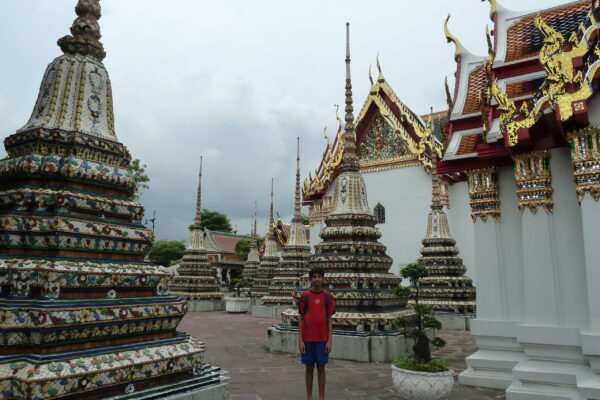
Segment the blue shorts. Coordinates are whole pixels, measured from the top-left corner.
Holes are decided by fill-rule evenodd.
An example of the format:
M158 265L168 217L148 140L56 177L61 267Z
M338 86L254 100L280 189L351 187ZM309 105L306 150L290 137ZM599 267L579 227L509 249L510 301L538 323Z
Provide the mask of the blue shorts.
M313 364L322 365L326 365L328 362L328 354L326 351L326 342L304 342L305 346L305 354L301 354L301 360L303 364L308 365L315 365Z

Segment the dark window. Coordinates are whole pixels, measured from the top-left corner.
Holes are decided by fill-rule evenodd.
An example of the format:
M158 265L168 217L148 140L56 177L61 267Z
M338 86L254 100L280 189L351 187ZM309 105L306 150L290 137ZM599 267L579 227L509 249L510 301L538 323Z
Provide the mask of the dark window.
M381 205L381 203L379 203L375 206L374 210L374 214L378 223L385 223L385 210L384 206Z

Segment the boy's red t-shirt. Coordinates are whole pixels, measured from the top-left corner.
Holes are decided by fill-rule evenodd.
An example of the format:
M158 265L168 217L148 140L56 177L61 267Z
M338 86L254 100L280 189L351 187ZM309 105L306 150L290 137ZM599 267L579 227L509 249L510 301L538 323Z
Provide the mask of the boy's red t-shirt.
M328 324L328 318L335 313L335 308L333 298L330 292L322 291L318 293L308 290L301 295L299 303L299 314L303 316L302 339L305 342L327 342L329 339ZM309 296L309 305L308 310L305 310L305 296ZM329 303L326 311L325 302L326 292Z

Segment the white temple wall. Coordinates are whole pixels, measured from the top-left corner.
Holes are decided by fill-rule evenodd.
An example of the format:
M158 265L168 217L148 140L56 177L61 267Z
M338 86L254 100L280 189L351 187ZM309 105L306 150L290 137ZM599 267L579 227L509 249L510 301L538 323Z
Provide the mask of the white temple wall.
M478 280L477 267L475 259L475 227L470 215L469 196L468 181L453 183L449 187L449 202L450 208L446 210L451 233L456 242L456 246L460 251L459 256L462 257L464 265L467 267L466 275L473 280L473 285L477 286Z

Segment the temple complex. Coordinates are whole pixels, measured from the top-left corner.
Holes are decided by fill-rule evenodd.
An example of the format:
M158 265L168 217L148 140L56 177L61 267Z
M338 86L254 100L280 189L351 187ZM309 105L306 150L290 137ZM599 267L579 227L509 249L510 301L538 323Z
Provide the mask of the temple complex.
M195 215L187 247L177 269L177 274L170 286L171 292L175 295L180 296L188 300L191 311L210 311L223 309L223 305L222 301L223 295L220 291L220 284L216 277L216 273L210 262L208 261L207 252L204 245L204 233L202 228L201 205L201 201L202 157L201 159L198 188L197 191L196 208Z
M600 233L600 104L596 98L600 65L598 45L600 9L598 1L576 1L537 12L518 12L507 10L494 0L490 0L490 18L495 29L487 35L488 53L484 58L468 52L459 40L451 34L446 23L446 37L456 45L456 78L453 96L449 98L448 146L437 172L447 180L466 183L474 229L475 261L478 279L477 316L471 323L471 332L477 340L478 351L467 358L468 369L459 376L462 384L506 389L507 399L579 399L600 398L600 314L598 237Z
M275 271L272 283L268 288L268 296L262 297L261 302L266 305L286 305L290 306L294 303L293 294L295 290L299 285L299 277L308 273L308 260L310 253L310 247L307 242L305 226L302 221L300 191L300 166L299 139L298 137L297 150L297 164L295 194L294 213L285 246L283 249L280 265Z
M244 262L237 257L235 250L237 243L242 240L250 240L250 235L240 235L235 233L215 231L205 228L204 231L204 242L208 260L212 267L216 272L218 280L223 284L228 282L232 279L242 274L244 266Z
M447 216L443 209L440 178L437 173L436 160L433 164L432 173L432 196L431 209L427 221L427 232L425 237L422 241L423 247L418 262L426 266L429 273L428 277L423 278L419 281L420 291L420 299L419 303L430 307L436 312L470 314L475 312L476 304L475 300L476 294L470 278L464 276L466 269L462 263L462 259L458 255L459 251L454 240L451 235ZM443 325L446 320L442 320Z
M57 41L64 54L53 60L46 69L31 117L25 125L3 141L8 157L0 161L0 344L0 391L3 399L35 399L162 398L182 392L210 391L213 399L229 398L228 382L217 369L203 362L205 344L176 330L187 309L186 301L168 292L169 275L163 267L144 262L144 255L153 242L152 233L142 225L143 207L131 199L137 188L133 173L129 168L131 157L126 147L119 142L114 128L111 83L102 60L105 56L98 21L102 13L98 0L79 0L75 9L77 15L70 34Z
M377 241L382 235L376 227L377 220L369 208L364 180L359 171L359 162L355 144L356 140L355 132L350 69L349 24L347 24L345 105L345 124L343 137L343 150L338 175L333 183L334 187L332 211L325 219L325 226L320 234L322 242L316 245L314 254L309 259L310 267L321 267L325 272L325 285L335 298L336 312L332 317L334 330L346 332L344 338L335 340L349 340L347 345L360 352L365 351L371 355L366 355L367 361L376 361L375 356L383 361L399 357L406 349L396 343L390 343L394 338L400 340L393 326L394 319L413 313L406 306L408 299L397 297L394 292L401 281L400 277L388 272L393 261L386 253L386 247ZM279 348L283 341L276 340L298 324L298 311L296 307L283 312L283 324L272 328L268 333L271 348ZM331 356L352 359L361 359L365 354L350 354L352 350L342 345L338 353ZM359 342L352 339L366 336L370 340L362 342L366 347L361 350ZM302 279L302 287L309 287L309 278L306 274ZM294 293L297 300L301 294L301 288Z
M251 297L257 298L261 298L268 295L268 287L270 284L279 263L279 255L277 249L277 243L275 239L275 227L273 213L273 180L272 178L271 187L271 193L270 210L268 228L264 245L264 251L261 258L259 266L256 272L253 284L250 293Z

